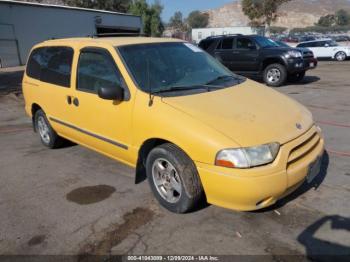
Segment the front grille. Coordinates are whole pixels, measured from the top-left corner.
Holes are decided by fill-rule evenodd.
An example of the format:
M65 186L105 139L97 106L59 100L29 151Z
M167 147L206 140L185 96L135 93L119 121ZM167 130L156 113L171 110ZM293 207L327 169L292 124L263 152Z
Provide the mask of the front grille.
M318 133L316 131L313 133L308 137L300 144L291 150L288 160L288 165L289 165L296 162L301 159L308 154L314 149L316 148L319 143L320 143L321 139Z

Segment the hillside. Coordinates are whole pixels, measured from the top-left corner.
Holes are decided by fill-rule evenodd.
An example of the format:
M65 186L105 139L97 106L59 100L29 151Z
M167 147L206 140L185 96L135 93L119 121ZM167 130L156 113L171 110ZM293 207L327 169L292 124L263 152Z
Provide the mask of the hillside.
M276 26L281 26L289 28L313 26L321 16L331 13L343 8L344 9L350 10L350 0L292 0L292 1L281 6L280 11L279 9L280 16L274 24ZM240 0L223 6L217 9L209 10L208 11L210 18L209 27L241 26L248 25L249 19L243 14Z

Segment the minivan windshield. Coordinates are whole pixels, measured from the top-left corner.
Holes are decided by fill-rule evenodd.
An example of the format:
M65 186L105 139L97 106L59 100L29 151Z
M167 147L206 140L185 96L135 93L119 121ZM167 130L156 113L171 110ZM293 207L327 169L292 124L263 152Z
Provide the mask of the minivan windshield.
M189 43L159 43L130 45L117 47L126 65L140 89L148 93L158 94L163 93L176 93L176 95L181 95L191 90L194 92L206 92L234 86L243 82L245 78L234 74L201 49Z

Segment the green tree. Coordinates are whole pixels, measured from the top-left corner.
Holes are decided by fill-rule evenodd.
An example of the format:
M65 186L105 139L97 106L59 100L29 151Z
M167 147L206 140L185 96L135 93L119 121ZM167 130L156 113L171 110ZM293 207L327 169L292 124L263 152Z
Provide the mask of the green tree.
M324 27L330 27L336 25L336 20L337 20L335 15L333 14L330 14L320 17L318 23L316 25Z
M161 36L164 30L164 26L161 19L161 15L163 8L159 1L155 1L155 3L151 5L150 5L145 1L147 0L134 0L130 6L129 11L132 14L137 15L142 17L143 25L143 32L148 36L154 36L158 37Z
M183 14L180 11L176 11L173 16L170 18L168 26L172 28L176 31L183 32L187 30L186 25L183 18Z
M342 26L350 24L350 15L346 10L342 9L338 10L335 14L336 24L340 26Z
M206 28L209 22L209 16L207 13L203 13L199 11L194 11L190 13L187 19L187 22L190 28Z
M262 25L266 26L267 32L269 33L271 25L271 23L275 21L277 19L278 15L278 9L282 4L291 1L289 0L242 0L242 9L245 15L247 15L251 21L251 25Z
M64 3L70 6L73 6L87 8L98 9L112 11L123 12L127 12L132 1L130 0L63 0Z

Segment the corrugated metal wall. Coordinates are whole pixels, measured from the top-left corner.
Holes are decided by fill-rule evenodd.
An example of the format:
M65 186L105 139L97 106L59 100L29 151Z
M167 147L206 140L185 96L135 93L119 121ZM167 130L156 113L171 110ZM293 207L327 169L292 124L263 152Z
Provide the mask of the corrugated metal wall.
M112 28L120 28L126 30L140 30L142 25L141 17L84 10L63 8L11 3L4 1L0 1L0 39L7 39L5 40L0 40L0 59L5 61L3 65L8 66L12 66L26 63L28 54L33 45L48 39L55 38L78 37L92 35L96 34L96 26Z

